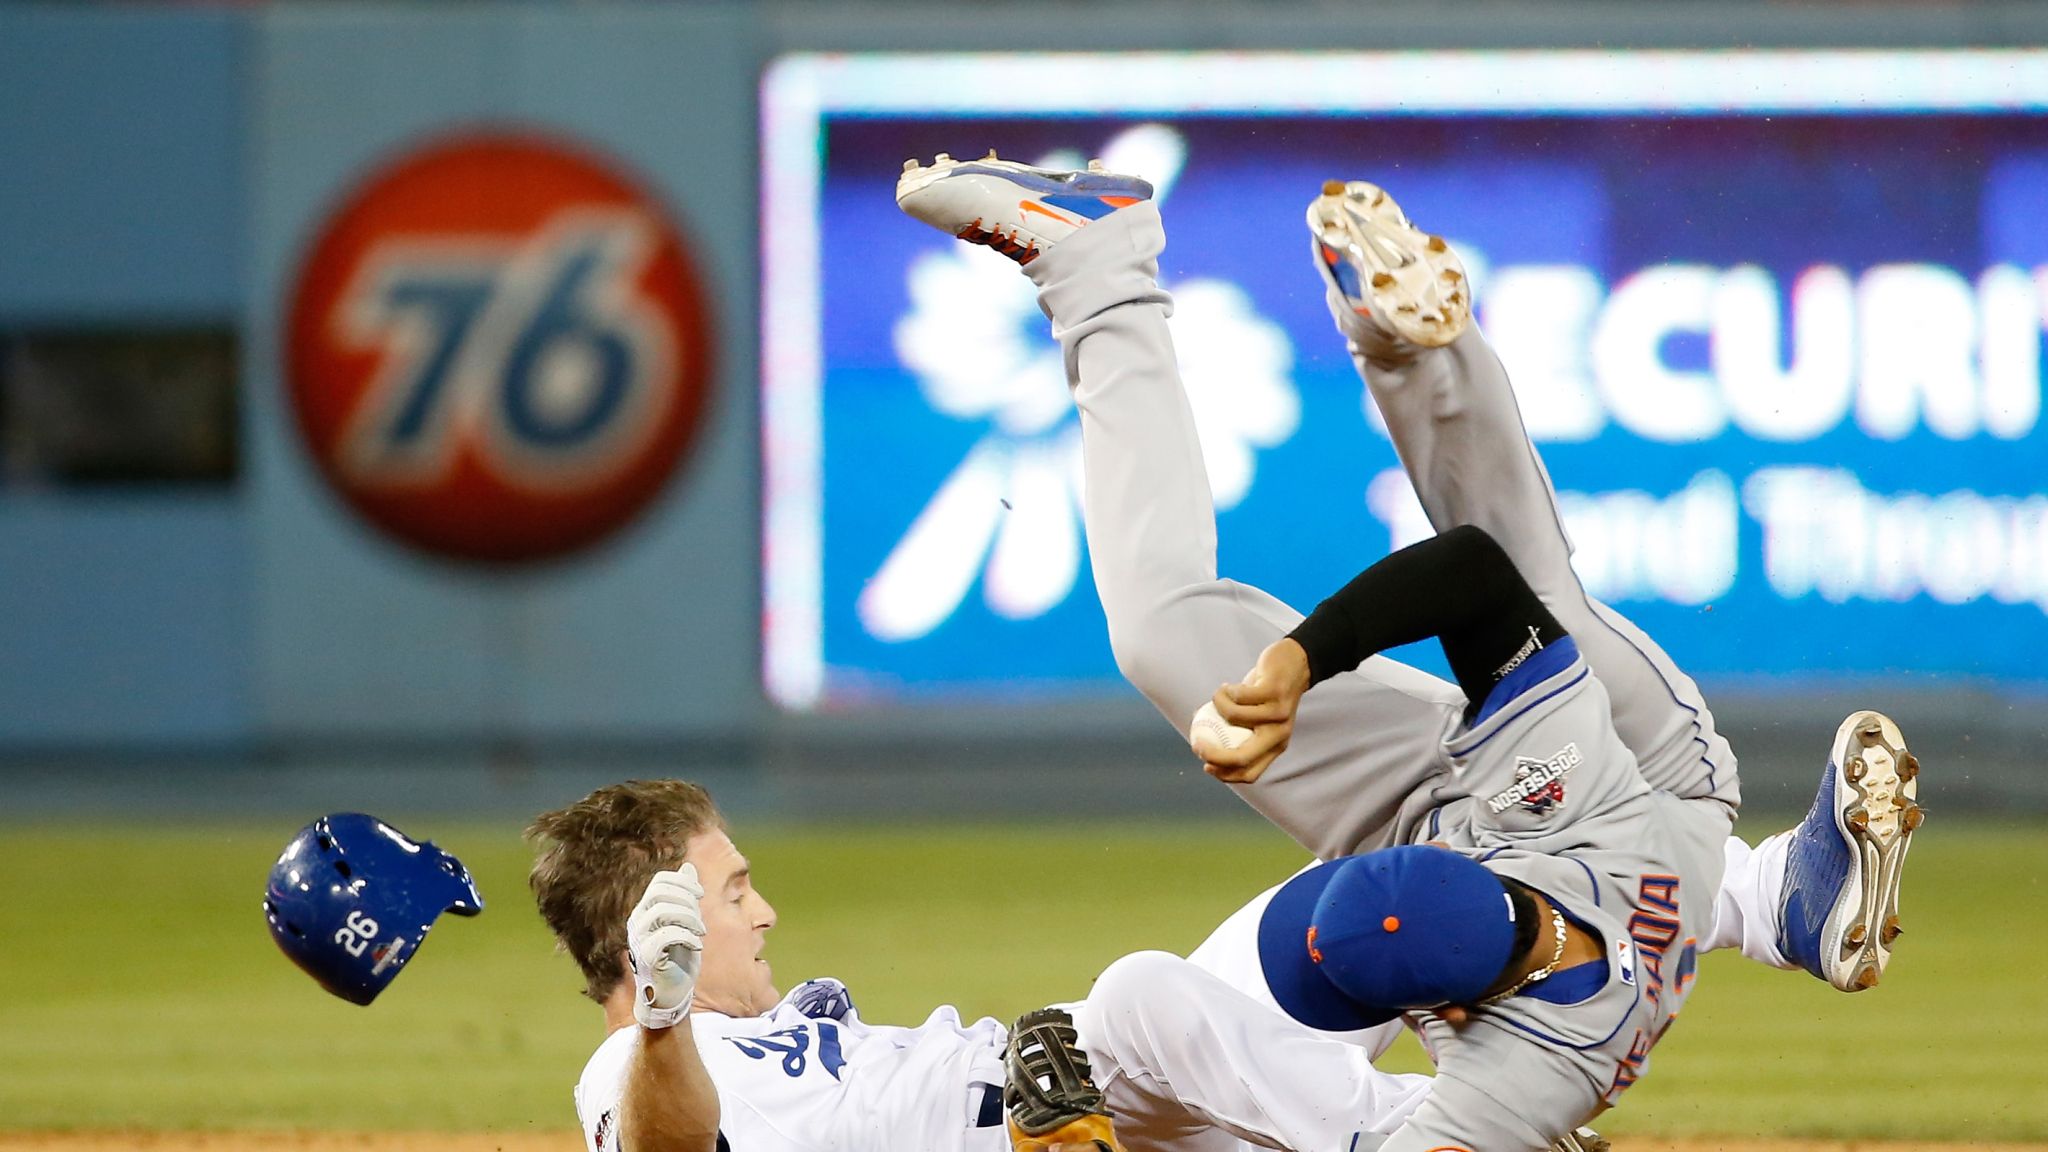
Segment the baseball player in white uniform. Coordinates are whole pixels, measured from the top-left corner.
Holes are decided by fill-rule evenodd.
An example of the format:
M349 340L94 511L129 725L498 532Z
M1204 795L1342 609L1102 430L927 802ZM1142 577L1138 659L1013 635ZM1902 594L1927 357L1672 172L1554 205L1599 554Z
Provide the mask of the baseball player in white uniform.
M702 790L678 781L635 781L599 789L573 806L538 818L531 833L544 845L531 880L544 918L583 969L609 1033L585 1067L574 1094L589 1152L879 1152L909 1146L944 1152L1048 1152L1059 1147L1228 1152L1250 1148L1378 1147L1431 1095L1431 1077L1377 1071L1369 1047L1343 1036L1317 1032L1276 1010L1259 974L1258 999L1204 968L1210 944L1189 960L1157 951L1126 956L1106 969L1083 1002L1023 1017L1014 1034L989 1018L964 1023L952 1007L940 1007L916 1028L863 1022L844 984L814 979L779 997L761 951L777 918ZM652 864L680 856L688 860L647 880L637 902L616 896ZM1558 1152L1598 1146L1587 1132L1558 1139ZM1069 1065L1071 1095L1052 1082L1062 1061ZM1030 1114L1051 1094L1050 1121ZM625 904L631 914L611 918L606 903ZM673 804L677 794L698 796L695 807Z
M921 1148L942 1152L1033 1152L1063 1144L1114 1144L1098 1096L1013 1134L1006 1131L1002 1089L1037 1079L1049 1061L1065 1058L1085 1096L1093 1055L1127 1148L1313 1147L1338 1116L1357 1118L1344 1133L1371 1149L1427 1096L1429 1077L1379 1073L1366 1047L1308 1029L1178 956L1143 952L1112 964L1081 1004L1023 1018L1016 1036L990 1018L965 1023L951 1007L940 1007L916 1028L869 1024L838 980L812 980L779 997L761 952L777 914L752 883L752 870L700 788L678 781L635 781L601 788L576 804L538 818L529 832L542 847L531 880L543 917L586 974L587 993L603 1006L608 1033L576 1085L575 1102L590 1152L818 1152ZM1076 1022L1093 1047L1075 1040Z

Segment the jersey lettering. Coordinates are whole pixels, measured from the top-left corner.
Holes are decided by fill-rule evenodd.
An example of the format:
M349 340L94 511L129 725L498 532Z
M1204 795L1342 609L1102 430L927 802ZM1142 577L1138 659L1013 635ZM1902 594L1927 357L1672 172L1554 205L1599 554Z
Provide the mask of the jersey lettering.
M821 1023L817 1025L819 1033L819 1060L824 1070L835 1079L839 1079L845 1061L842 1054L838 1030L833 1024Z
M1651 874L1641 878L1639 886L1639 896L1644 903L1676 915L1680 912L1677 900L1679 880L1676 876Z
M1624 1091L1635 1084L1646 1069L1648 1054L1654 1040L1639 1028L1634 1035L1628 1052L1618 1065L1615 1076L1606 1093L1606 1099L1611 1103Z
M772 1053L781 1055L781 1070L789 1077L800 1077L810 1066L808 1055L811 1043L810 1026L797 1026L750 1038L727 1037L740 1052L755 1060L765 1060ZM818 1031L817 1063L835 1079L839 1079L844 1060L837 1029L832 1023L820 1022L815 1025Z
M1677 917L1679 879L1674 876L1654 874L1642 877L1639 883L1639 901L1645 906L1632 914L1628 923L1629 934L1642 960L1645 994L1653 1003L1659 1000L1664 986L1663 962L1668 950L1679 937L1683 927ZM1651 909L1669 911L1668 916Z
M1629 941L1623 943L1622 955L1626 957L1630 945L1641 960L1642 988L1646 999L1655 1007L1661 1000L1665 984L1664 960L1683 930L1679 918L1679 877L1666 874L1650 874L1640 877L1638 895L1641 907L1628 919ZM1668 1023L1654 1035L1638 1028L1627 1053L1620 1062L1605 1097L1610 1101L1635 1083L1646 1071L1649 1052ZM1674 993L1681 998L1689 989L1696 972L1696 941L1688 939L1676 961Z
M1697 975L1697 961L1698 955L1697 940L1689 937L1683 946L1674 981L1675 992L1682 998L1688 993L1693 982Z

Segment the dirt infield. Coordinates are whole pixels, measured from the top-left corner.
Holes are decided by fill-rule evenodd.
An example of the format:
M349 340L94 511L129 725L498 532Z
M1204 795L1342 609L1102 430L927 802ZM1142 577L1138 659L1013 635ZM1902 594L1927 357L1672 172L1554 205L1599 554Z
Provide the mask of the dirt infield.
M0 1133L0 1152L292 1152L578 1152L581 1141L573 1131L539 1133L465 1134L431 1133L348 1134L289 1132L163 1133ZM1985 1145L1775 1140L1767 1141L1702 1138L1683 1141L1617 1140L1617 1152L1960 1152ZM2048 1145L1993 1145L2003 1152L2048 1152Z

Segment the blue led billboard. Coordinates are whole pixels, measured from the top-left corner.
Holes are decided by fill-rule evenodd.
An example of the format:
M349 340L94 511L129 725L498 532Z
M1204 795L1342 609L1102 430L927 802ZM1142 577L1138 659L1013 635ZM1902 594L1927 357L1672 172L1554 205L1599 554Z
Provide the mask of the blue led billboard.
M1587 587L1635 618L1705 683L1944 676L2039 681L2025 637L2048 638L2048 433L2041 428L2041 342L2048 286L2048 54L1524 54L1361 56L790 57L764 85L764 653L769 694L789 708L956 695L1120 691L1080 537L1078 428L1032 287L1004 258L954 242L897 213L891 192L903 159L944 151L1073 166L1093 155L1157 183L1170 239L1161 277L1177 298L1174 332L1217 498L1223 572L1305 608L1378 555L1429 530L1325 312L1301 214L1326 178L1371 178L1457 247L1473 274L1479 320L1515 379L1528 425L1550 467Z

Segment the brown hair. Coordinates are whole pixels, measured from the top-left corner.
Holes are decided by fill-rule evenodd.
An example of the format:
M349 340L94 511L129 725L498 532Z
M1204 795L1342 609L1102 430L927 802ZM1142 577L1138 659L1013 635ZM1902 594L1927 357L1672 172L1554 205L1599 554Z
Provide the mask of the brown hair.
M627 920L655 872L677 868L684 862L687 839L700 832L726 826L706 789L680 780L635 780L600 788L573 805L537 816L525 834L538 853L528 879L542 917L557 939L558 949L573 957L586 981L585 995L601 1004L626 975Z

